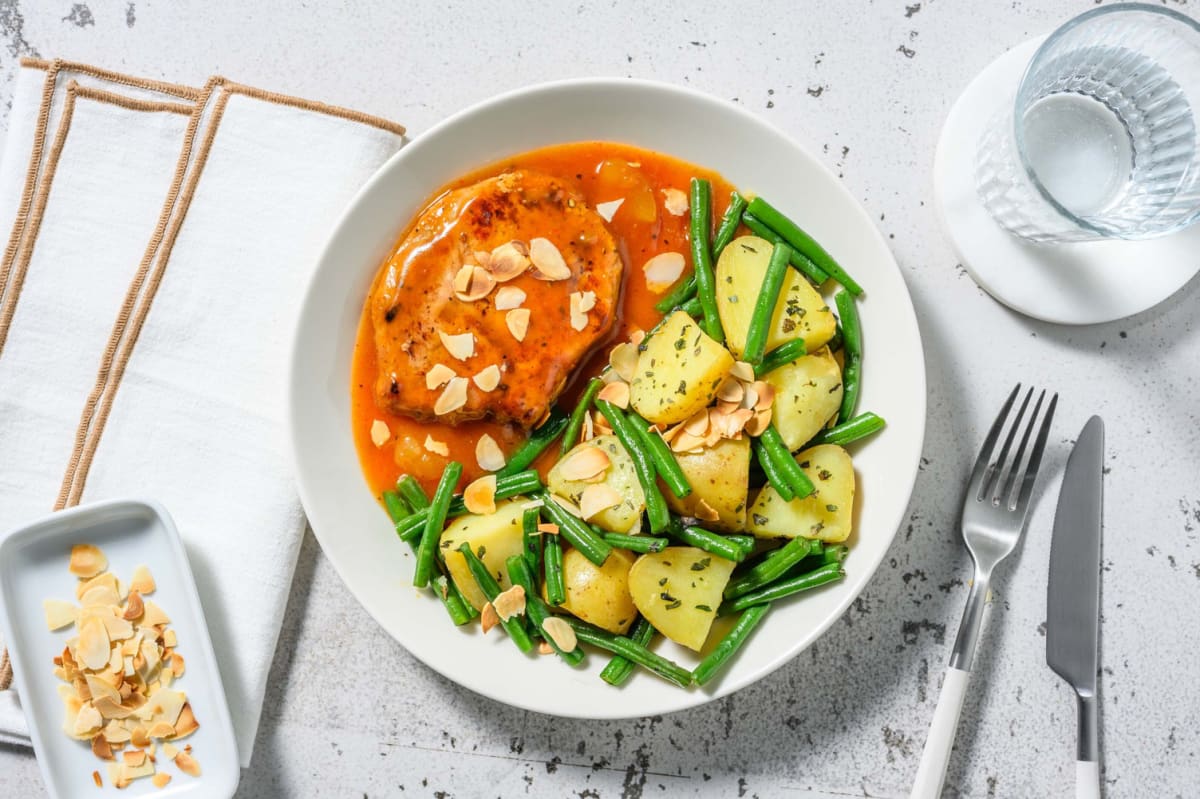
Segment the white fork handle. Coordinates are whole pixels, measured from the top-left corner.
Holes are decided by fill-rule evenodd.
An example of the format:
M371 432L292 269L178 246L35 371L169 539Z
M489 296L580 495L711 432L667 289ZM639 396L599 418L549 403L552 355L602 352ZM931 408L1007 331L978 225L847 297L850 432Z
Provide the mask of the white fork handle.
M1099 768L1099 761L1076 761L1076 799L1100 799Z
M938 702L922 755L910 799L940 799L946 771L953 745L957 726L966 693L970 672L950 666L946 672Z

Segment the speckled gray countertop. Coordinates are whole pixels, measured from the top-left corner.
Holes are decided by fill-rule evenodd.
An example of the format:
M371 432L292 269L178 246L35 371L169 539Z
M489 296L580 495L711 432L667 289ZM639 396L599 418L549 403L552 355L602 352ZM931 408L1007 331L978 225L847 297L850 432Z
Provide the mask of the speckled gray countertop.
M398 119L416 135L451 112L501 91L558 77L625 75L682 83L743 104L812 148L835 170L887 234L914 299L925 343L930 397L926 449L907 519L875 579L839 624L793 662L759 684L701 709L629 722L582 722L530 714L482 699L433 674L383 634L347 592L310 535L305 541L275 662L255 755L239 797L435 797L904 796L913 777L966 591L970 563L955 530L962 477L1001 398L1018 379L1049 386L1062 393L1046 492L1036 504L1024 549L1001 572L948 778L947 797L1065 797L1073 791L1074 704L1068 689L1044 665L1045 583L1054 494L1070 440L1092 412L1105 416L1109 430L1101 683L1107 795L1126 797L1195 797L1200 789L1200 402L1200 280L1158 308L1119 323L1068 329L1030 321L996 304L972 283L940 233L931 206L931 167L941 121L964 84L997 54L1093 6L1092 0L1042 2L829 0L801 3L555 3L555 12L515 3L318 3L0 0L0 98L8 100L19 55L61 56L151 77L198 84L214 72L257 86L335 102ZM27 751L0 748L0 797L43 796L37 765Z

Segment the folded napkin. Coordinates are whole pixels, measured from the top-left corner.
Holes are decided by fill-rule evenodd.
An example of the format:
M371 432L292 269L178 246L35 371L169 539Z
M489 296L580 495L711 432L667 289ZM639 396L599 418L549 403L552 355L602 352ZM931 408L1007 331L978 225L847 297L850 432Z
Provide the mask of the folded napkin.
M292 480L284 428L288 348L293 320L312 266L332 224L361 184L404 142L402 126L348 110L260 91L215 77L200 89L138 79L68 62L24 61L18 75L0 171L0 220L15 220L0 266L0 530L11 529L53 509L116 496L152 496L169 508L185 541L220 665L244 766L249 762L270 667L305 522ZM27 731L15 695L0 690L0 741L20 741Z

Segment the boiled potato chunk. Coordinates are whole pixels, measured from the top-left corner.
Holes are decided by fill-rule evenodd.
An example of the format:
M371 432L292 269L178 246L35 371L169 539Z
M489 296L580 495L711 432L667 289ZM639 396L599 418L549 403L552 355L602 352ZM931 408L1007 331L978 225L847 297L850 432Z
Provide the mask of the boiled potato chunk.
M743 354L753 310L765 277L773 246L769 241L753 236L744 236L733 240L722 252L715 270L717 307L728 347L738 358ZM771 320L766 345L767 351L796 338L803 338L810 353L833 338L836 327L836 318L824 299L796 269L788 268Z
M569 480L564 478L562 465L581 451L590 448L599 448L609 457L610 465L603 475L603 481L624 498L620 504L604 510L589 520L610 532L628 533L636 526L645 507L644 493L635 471L632 459L615 435L602 435L577 445L553 466L548 475L547 484L551 492L578 505L584 490L594 483L583 480Z
M641 416L653 423L669 425L686 420L697 411L709 405L734 361L728 350L703 332L696 321L683 311L676 311L663 322L642 345L631 387L631 405Z
M470 571L464 557L457 549L463 543L467 541L503 588L511 586L505 563L509 556L523 554L523 535L522 520L524 499L498 503L495 513L484 515L468 515L457 518L444 530L439 540L439 545L451 578L465 598L479 611L488 601Z
M735 564L694 547L669 547L660 552L641 555L629 571L629 589L636 607L651 625L671 640L698 652L705 642L722 599L722 595Z
M704 518L698 511L701 499L719 514L717 521L702 520L699 524L706 528L727 532L739 532L745 527L751 446L749 439L744 437L738 440L723 439L712 447L707 447L695 453L676 453L675 457L694 491L683 499L677 498L667 487L662 490L670 509L680 515Z
M855 493L855 476L850 456L839 445L817 445L796 455L796 460L815 487L814 493L807 497L785 502L770 485L764 487L749 510L748 530L758 537L779 538L808 537L832 543L845 541L850 534Z
M638 614L630 594L629 583L630 570L634 562L634 556L626 550L614 549L602 566L596 566L577 550L569 549L563 554L563 575L567 598L561 607L581 619L613 633L620 634L627 632Z
M776 389L772 419L789 449L794 450L809 442L840 409L843 393L842 374L835 359L826 346L811 354L769 372L763 379Z

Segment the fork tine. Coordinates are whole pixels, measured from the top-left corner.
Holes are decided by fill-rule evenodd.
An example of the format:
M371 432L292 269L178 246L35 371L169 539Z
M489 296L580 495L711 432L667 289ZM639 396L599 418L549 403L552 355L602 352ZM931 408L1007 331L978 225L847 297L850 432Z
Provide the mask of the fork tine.
M1015 509L1016 497L1013 493L1013 487L1021 469L1026 449L1038 420L1040 411L1045 399L1046 392L1042 389L1034 407L1027 426L1026 426L1016 453L1008 469L1001 488L993 499L994 504L1002 503L1011 509Z
M977 500L982 498L981 488L984 475L989 467L992 451L999 436L1009 412L1022 386L1018 383L1011 392L995 420L981 448L974 465L968 486L968 496L974 496Z
M981 486L978 499L986 499L995 504L999 504L996 495L992 492L999 484L1008 463L1007 458L1014 440L1023 420L1034 390L1031 385L1025 396L1010 427L1000 452L987 472L983 486Z
M1023 514L1027 511L1047 439L1056 407L1058 396L1056 392L1051 398L1044 420L1040 429L1022 482L1019 496L1013 509Z

